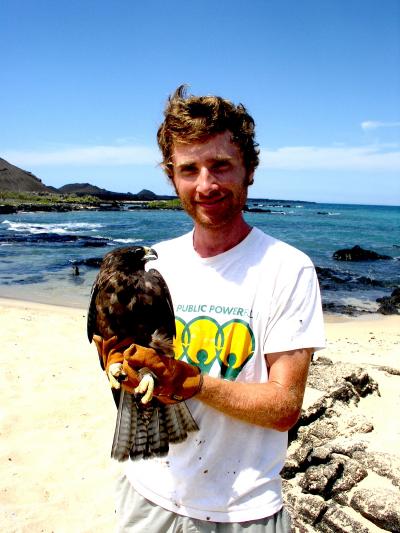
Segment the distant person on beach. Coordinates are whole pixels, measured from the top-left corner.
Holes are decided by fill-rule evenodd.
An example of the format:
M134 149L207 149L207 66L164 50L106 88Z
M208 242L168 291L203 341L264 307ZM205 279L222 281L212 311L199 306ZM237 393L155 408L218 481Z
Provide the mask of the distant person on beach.
M189 234L155 245L159 259L153 264L163 275L171 292L176 319L175 360L200 368L203 377L201 386L194 396L192 387L185 399L200 429L190 434L185 442L171 446L167 457L127 462L125 474L119 483L117 493L118 531L159 533L186 532L290 532L290 519L283 505L280 474L286 455L288 430L296 423L300 413L311 356L315 350L323 347L325 342L319 288L313 264L305 254L249 225L243 216L248 190L259 162L259 151L255 141L254 122L245 107L216 96L191 96L182 85L167 101L164 120L158 131L158 141L163 157L163 167L186 211L193 218L194 228ZM156 353L149 349L148 369L156 376L156 385L185 390L185 372L179 377L160 373Z

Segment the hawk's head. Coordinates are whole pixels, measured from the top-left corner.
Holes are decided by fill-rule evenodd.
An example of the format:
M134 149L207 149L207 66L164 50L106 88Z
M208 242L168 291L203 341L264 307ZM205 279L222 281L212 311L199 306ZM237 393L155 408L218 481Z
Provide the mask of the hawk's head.
M116 249L108 253L103 260L103 264L106 268L111 267L116 270L120 270L122 271L126 269L130 271L134 271L143 269L146 262L157 259L158 256L155 250L151 248L142 246L131 246Z

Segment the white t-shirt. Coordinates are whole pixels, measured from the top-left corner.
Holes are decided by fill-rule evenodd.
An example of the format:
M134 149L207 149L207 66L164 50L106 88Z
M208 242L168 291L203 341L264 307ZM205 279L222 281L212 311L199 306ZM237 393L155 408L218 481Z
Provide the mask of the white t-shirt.
M243 241L228 251L210 258L202 258L194 251L191 233L155 246L159 259L148 266L158 268L165 279L171 292L176 317L177 335L175 345L175 357L199 366L203 373L235 381L259 383L269 381L265 354L303 348L323 348L325 343L319 288L314 267L306 255L292 247L267 235L254 227ZM168 510L197 519L219 522L239 522L258 519L275 514L282 506L280 471L286 458L287 433L264 428L235 419L220 412L193 398L187 404L200 429L190 435L185 442L171 446L167 457L127 462L127 476L137 491L146 498Z

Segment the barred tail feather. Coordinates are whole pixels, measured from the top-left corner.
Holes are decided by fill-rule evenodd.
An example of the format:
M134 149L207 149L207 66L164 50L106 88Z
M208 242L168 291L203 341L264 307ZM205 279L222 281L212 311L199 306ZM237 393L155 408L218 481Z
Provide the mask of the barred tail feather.
M149 452L150 456L155 456L159 457L164 456L168 453L169 449L169 443L166 422L163 412L160 408L155 408L148 428L148 440Z
M175 404L165 405L163 409L168 433L169 443L176 443L183 442L187 437L187 432L196 431L199 429L188 408L185 402Z
M138 420L136 432L134 438L130 452L130 458L134 460L145 458L149 458L148 449L148 421L141 410L138 409Z
M131 394L126 393L123 389L121 392L117 414L116 424L112 446L111 457L119 461L124 461L128 459L130 451L132 439L132 433L135 433L135 429L137 424L137 411Z
M116 425L112 447L111 457L119 461L126 461L129 457L134 460L166 456L169 450L169 443L177 443L185 441L189 432L198 430L198 427L187 406L184 402L168 405L161 404L144 406L137 404L134 396L122 390L118 409Z
M187 432L197 431L199 430L198 426L190 412L189 408L185 402L180 402L182 403L177 404L177 413L180 418L182 426L184 427Z

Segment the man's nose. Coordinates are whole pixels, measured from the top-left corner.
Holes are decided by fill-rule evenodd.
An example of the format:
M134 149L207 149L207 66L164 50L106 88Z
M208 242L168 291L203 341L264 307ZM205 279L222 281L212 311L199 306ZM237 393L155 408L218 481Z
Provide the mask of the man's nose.
M217 180L213 174L209 170L207 167L202 167L198 175L196 191L202 194L208 194L213 191L218 189L219 185Z

